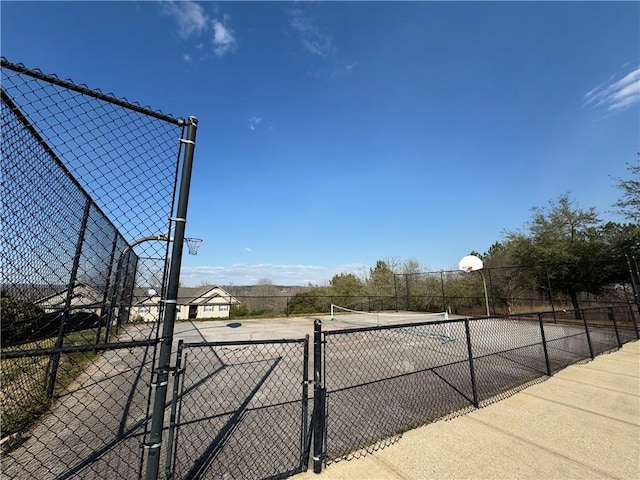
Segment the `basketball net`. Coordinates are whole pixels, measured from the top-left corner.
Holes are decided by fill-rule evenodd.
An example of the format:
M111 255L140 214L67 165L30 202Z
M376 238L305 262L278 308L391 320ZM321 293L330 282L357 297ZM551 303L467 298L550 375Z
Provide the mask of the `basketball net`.
M198 238L191 238L185 237L185 239L184 240L188 248L190 256L191 255L197 255L197 253L199 249L202 244L203 240Z

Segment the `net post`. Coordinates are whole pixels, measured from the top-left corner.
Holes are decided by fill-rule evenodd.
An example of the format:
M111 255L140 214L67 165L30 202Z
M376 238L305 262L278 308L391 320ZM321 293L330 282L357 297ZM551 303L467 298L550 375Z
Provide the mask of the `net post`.
M448 343L455 340L453 338L451 335L451 325L449 322L449 316L447 311L443 311L444 319L448 322L444 324L445 326L445 336L444 343Z
M160 341L160 351L157 368L157 384L153 406L149 439L145 442L148 447L148 455L146 469L146 480L157 480L159 472L165 404L166 403L168 375L171 359L171 353L177 307L177 297L185 232L187 211L198 120L194 117L188 117L186 139L180 139L185 146L177 210L177 218L181 220L176 223L167 290L162 335Z

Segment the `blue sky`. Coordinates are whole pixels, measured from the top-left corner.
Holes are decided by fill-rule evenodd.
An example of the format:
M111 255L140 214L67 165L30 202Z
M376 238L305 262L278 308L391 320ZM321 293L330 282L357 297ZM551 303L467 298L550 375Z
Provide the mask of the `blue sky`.
M456 268L458 260L473 250L483 252L506 231L524 227L534 206L540 206L566 192L583 208L594 207L605 220L623 221L609 212L620 194L612 177L628 177L625 162L633 162L640 147L640 4L636 2L215 2L2 2L2 53L7 59L182 117L194 115L200 120L186 234L206 240L197 256L184 256L182 283L252 284L264 277L277 284L324 284L339 272L365 273L379 259L417 260L428 270Z

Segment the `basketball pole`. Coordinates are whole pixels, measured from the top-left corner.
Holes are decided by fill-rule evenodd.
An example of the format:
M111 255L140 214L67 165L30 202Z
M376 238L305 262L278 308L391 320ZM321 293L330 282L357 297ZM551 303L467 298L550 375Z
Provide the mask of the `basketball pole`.
M490 311L488 297L487 288L485 278L483 274L481 269L478 270L482 278L484 290L485 300L486 307L487 317L491 317Z
M459 265L459 269L466 273L470 273L473 271L477 271L480 273L483 283L484 292L487 317L491 316L488 298L488 295L485 277L482 272L484 266L482 260L478 256L474 255L467 255L460 260Z

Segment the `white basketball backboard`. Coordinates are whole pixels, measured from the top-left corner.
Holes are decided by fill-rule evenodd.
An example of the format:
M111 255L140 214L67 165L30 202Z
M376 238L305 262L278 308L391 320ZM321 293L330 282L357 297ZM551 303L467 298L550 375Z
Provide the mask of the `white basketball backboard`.
M482 260L478 257L474 255L467 255L460 260L459 265L459 269L463 271L468 273L472 271L480 270L483 268L483 264Z

